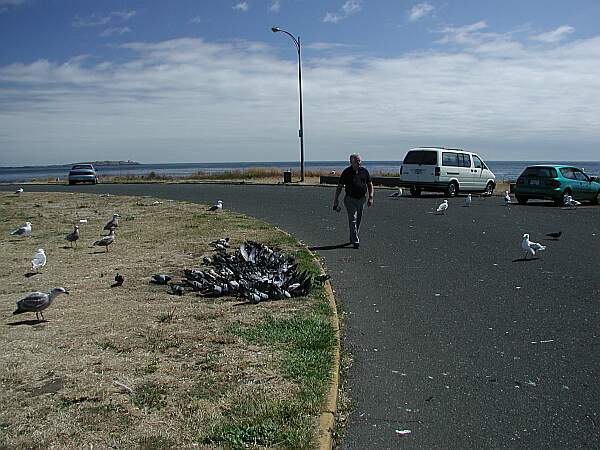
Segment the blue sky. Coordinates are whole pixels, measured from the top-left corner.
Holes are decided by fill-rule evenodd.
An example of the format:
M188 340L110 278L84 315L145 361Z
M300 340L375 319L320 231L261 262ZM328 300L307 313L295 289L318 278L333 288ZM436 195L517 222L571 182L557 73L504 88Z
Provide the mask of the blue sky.
M420 145L438 145L467 148L482 154L487 159L600 160L600 3L596 0L562 2L535 0L524 1L250 0L99 1L75 0L0 0L0 165L63 163L82 160L129 159L145 162L294 161L299 157L298 120L297 59L293 43L283 34L269 31L273 24L301 37L306 159L311 160L339 160L358 150L366 160L401 159L408 148Z

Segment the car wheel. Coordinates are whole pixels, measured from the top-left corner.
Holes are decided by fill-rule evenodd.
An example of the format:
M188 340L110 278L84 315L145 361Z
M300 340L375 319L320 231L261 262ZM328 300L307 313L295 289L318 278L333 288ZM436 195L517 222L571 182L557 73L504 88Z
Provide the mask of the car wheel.
M495 187L494 183L490 181L486 186L484 193L484 194L489 196L493 195L493 192Z
M593 198L592 200L592 204L597 205L600 203L600 189Z
M516 198L518 203L521 204L526 204L528 200L528 198L526 197L517 195Z
M419 188L415 186L411 186L410 188L410 192L411 196L415 197L419 197L421 194L421 188Z
M458 193L459 188L457 183L453 181L448 186L446 190L446 196L449 197L456 197L456 196Z

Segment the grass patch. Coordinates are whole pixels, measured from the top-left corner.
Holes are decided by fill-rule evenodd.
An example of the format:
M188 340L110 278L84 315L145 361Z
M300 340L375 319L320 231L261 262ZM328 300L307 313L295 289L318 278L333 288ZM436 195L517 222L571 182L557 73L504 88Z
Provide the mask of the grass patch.
M210 241L230 235L233 249L245 240L260 241L295 255L301 268L319 273L308 251L287 234L260 221L236 213L208 214L205 205L142 198L80 194L25 192L19 196L0 193L0 287L0 314L10 326L0 327L0 345L4 349L0 377L4 389L0 390L0 446L12 448L86 448L90 446L124 448L189 448L193 446L236 448L274 447L281 448L311 448L331 364L329 311L320 288L306 297L241 306L236 298L203 298L190 293L180 297L167 294L167 287L150 284L151 274L168 273L179 283L184 268L201 268L203 255L211 255ZM59 297L44 314L48 322L35 323L33 314L12 316L16 301L31 291L45 291L57 286L66 286L71 295ZM113 213L120 213L122 220L109 254L92 245ZM49 261L40 273L26 278L36 249L44 247ZM9 232L25 221L33 222L33 233L25 238L12 237ZM82 218L78 248L70 248L64 237ZM117 271L126 277L123 286L111 287ZM28 424L34 417L37 424L33 432Z

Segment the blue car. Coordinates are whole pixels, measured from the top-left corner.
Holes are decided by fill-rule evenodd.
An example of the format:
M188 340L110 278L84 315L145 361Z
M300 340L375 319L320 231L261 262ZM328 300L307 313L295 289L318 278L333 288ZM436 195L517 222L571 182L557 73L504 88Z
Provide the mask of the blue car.
M98 184L98 177L95 169L92 164L77 164L72 167L70 171L68 176L69 184L72 185L80 182L83 183L87 183Z
M517 200L520 204L524 204L530 199L550 199L560 206L564 205L564 196L569 195L577 201L586 200L596 204L600 201L600 184L597 178L588 176L580 169L572 166L558 165L536 165L527 167L517 180L514 191Z

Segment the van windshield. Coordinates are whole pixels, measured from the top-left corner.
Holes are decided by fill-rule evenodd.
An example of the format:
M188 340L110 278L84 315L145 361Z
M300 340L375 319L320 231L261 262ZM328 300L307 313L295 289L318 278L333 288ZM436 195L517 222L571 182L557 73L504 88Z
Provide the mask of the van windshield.
M408 152L404 159L403 164L433 165L437 165L437 151L418 150L414 150Z

